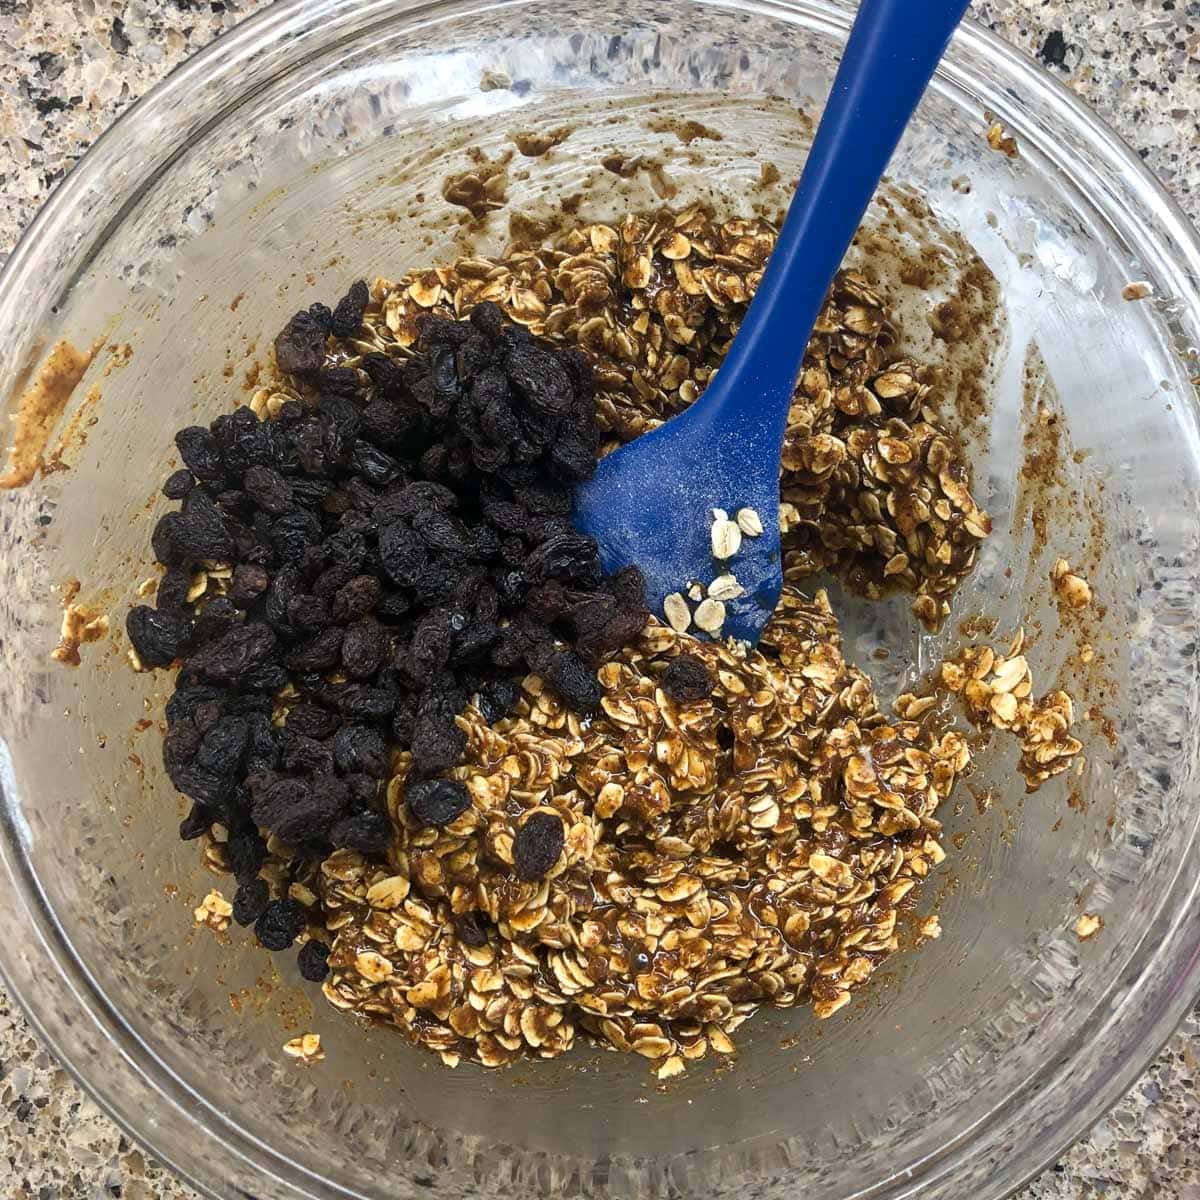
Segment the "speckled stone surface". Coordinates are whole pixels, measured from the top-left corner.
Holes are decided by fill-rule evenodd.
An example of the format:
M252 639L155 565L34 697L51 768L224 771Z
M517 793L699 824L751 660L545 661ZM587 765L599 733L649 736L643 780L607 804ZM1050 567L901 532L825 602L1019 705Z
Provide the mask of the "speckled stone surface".
M268 0L0 0L0 263L43 199L92 141L117 115L186 56L264 5ZM973 13L1025 51L1040 58L1126 137L1195 221L1200 213L1200 0L979 0ZM194 1191L176 1182L115 1128L77 1088L37 1040L0 988L0 1200L195 1199ZM1022 1193L1022 1200L1138 1199L1200 1200L1200 1014L1194 1012L1128 1096L1080 1143Z

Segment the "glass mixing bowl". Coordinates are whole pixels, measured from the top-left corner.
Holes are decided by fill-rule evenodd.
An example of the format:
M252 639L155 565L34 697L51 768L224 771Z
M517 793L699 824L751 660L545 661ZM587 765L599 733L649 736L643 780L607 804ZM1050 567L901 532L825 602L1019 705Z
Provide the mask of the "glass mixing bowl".
M921 636L903 606L840 603L852 657L872 665L888 689L920 675L972 618L1007 638L1024 617L1039 685L1066 684L1078 695L1087 766L1025 800L1009 744L988 745L947 824L955 850L932 885L945 935L894 961L889 976L824 1025L799 1012L763 1013L743 1028L734 1070L702 1062L664 1087L638 1061L592 1052L500 1073L447 1069L394 1036L338 1017L282 957L193 928L191 906L214 882L175 834L179 803L158 766L158 726L166 679L129 670L121 624L139 581L152 573L148 540L175 428L228 408L284 319L301 304L340 295L350 280L500 246L509 210L547 217L582 191L582 214L610 217L624 205L702 200L737 210L783 202L852 15L846 5L797 0L284 1L244 24L176 72L103 137L57 190L8 263L0 285L0 378L15 397L59 339L98 351L67 406L61 469L3 497L0 605L1 968L52 1050L121 1124L201 1189L220 1197L544 1196L993 1197L1006 1193L1061 1152L1137 1077L1193 998L1200 969L1196 771L1200 444L1197 437L1200 247L1184 219L1125 146L1038 68L976 26L961 30L893 165L893 200L871 218L930 271L891 271L870 238L856 252L906 304L905 334L928 359L954 348L928 337L934 301L978 319L978 287L941 271L970 241L998 280L1008 326L997 332L987 420L971 422L972 380L962 363L957 388L994 534L943 635ZM512 148L513 131L571 129L550 155L508 162L508 208L477 228L439 198L446 175ZM70 579L114 626L74 670L50 661ZM1063 621L1049 596L1048 571L1057 552L1080 565L1097 594L1088 624ZM305 1070L281 1054L282 1041L310 1028L323 1034L326 1061ZM598 165L609 153L642 154L649 168L626 179ZM1016 157L988 145L988 113L1016 140ZM1101 933L1080 942L1074 926L1082 912L1103 916ZM722 140L681 138L685 119L721 132Z

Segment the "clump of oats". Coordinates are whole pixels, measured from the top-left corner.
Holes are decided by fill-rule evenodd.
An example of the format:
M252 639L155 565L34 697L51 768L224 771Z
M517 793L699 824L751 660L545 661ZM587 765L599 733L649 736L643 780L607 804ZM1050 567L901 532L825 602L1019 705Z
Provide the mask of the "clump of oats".
M586 726L531 675L513 716L490 728L473 708L460 722L469 742L464 761L450 773L470 790L471 806L443 829L417 826L405 804L406 754L398 755L387 801L398 834L384 866L342 850L323 863L320 890L328 927L335 935L324 992L335 1006L391 1023L442 1056L500 1066L524 1055L557 1057L581 1035L651 1060L663 1080L710 1051L733 1053L732 1033L760 1006L809 1005L820 1018L837 1013L896 947L900 903L944 857L936 812L970 759L964 738L910 721L887 722L866 677L843 659L834 616L823 593L810 601L788 588L758 650L743 656L651 623L637 642L600 669L601 711ZM529 813L556 813L565 830L562 854L543 880L523 881L513 871L513 838ZM683 653L700 658L715 683L711 697L675 703L658 683L671 660Z
M229 927L233 910L231 905L219 890L214 889L207 894L201 903L194 911L194 918L197 925L204 925L219 933L225 932Z
M1092 599L1092 590L1086 579L1073 571L1067 559L1059 557L1052 566L1050 578L1056 593L1061 602L1071 609L1080 610L1088 606Z
M326 1057L321 1044L321 1039L319 1034L309 1032L289 1040L283 1047L284 1054L299 1060L305 1064L309 1064L321 1061Z
M1077 937L1081 942L1091 940L1104 926L1103 918L1096 914L1088 913L1082 913L1075 923L1075 932Z
M998 655L991 647L984 645L967 649L940 665L940 682L948 691L962 695L968 717L977 725L987 725L1013 733L1020 739L1021 754L1019 765L1028 792L1036 791L1046 780L1068 769L1083 746L1070 732L1074 719L1074 702L1064 690L1053 690L1034 700L1032 675L1026 658L1020 653L1024 635L1019 633L1005 656Z

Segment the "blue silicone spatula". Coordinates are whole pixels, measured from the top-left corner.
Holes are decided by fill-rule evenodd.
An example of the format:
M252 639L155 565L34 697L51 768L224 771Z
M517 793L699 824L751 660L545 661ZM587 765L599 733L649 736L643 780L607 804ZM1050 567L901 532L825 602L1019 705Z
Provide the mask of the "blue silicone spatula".
M724 621L715 635L756 643L779 598L782 580L778 509L781 452L793 390L811 330L828 289L875 190L969 0L862 0L802 177L761 282L721 368L699 399L667 423L602 459L593 479L576 490L573 519L577 528L597 539L608 572L634 562L644 571L650 608L662 616L666 597L731 573L744 593L724 601ZM732 558L713 557L713 509L734 519L739 510L751 510L761 522L762 534L742 537ZM757 525L745 512L742 521L751 530ZM712 605L702 615L711 626Z

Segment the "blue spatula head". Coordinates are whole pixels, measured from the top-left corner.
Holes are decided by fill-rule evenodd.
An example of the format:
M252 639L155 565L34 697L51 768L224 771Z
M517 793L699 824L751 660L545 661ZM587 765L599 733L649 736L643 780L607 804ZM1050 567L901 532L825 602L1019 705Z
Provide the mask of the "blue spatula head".
M573 520L577 528L597 539L604 568L610 572L633 563L642 569L647 585L647 600L654 614L663 618L665 598L676 592L686 599L690 611L696 612L700 602L688 597L690 585L699 584L705 596L713 580L732 574L743 593L724 601L724 622L707 636L756 643L779 598L782 584L779 526L779 432L771 424L727 425L711 418L717 407L702 405L691 409L602 459L592 480L576 489ZM740 544L730 558L716 558L711 543L715 509L734 521L740 511L747 529L762 528L756 536L739 531ZM707 634L693 622L688 631L703 637ZM703 621L711 613L711 606L700 614Z
M713 636L756 643L778 599L782 587L778 519L780 457L794 382L820 305L885 168L967 4L967 0L860 0L858 13L800 183L761 283L722 366L702 396L683 414L602 460L592 481L578 489L575 500L575 526L596 538L607 570L635 563L646 575L650 604L658 616L672 592L687 597L691 583L706 587L717 576L731 572L745 593L725 602L724 620ZM755 510L763 528L760 537L743 537L738 551L726 560L714 557L710 543L713 508L732 514L743 508ZM704 630L712 609L690 620Z

